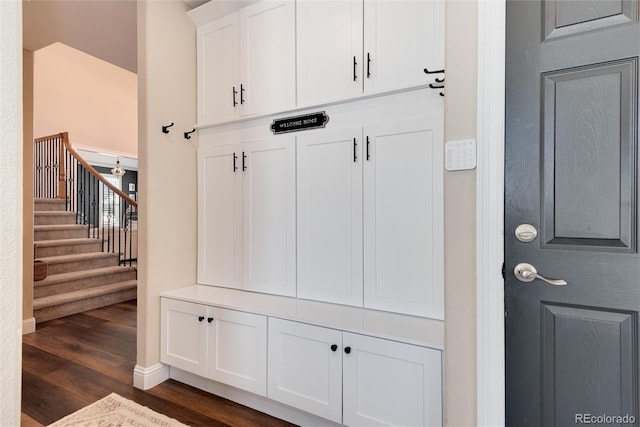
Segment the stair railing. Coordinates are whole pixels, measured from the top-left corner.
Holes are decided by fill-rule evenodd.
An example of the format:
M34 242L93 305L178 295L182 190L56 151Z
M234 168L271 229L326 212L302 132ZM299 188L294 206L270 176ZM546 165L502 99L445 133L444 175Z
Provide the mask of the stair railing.
M118 253L119 265L131 265L137 261L137 229L137 202L119 189L93 168L70 144L68 132L34 139L34 198L65 199L65 210L76 212L76 224L87 225L87 237L102 240L102 252Z

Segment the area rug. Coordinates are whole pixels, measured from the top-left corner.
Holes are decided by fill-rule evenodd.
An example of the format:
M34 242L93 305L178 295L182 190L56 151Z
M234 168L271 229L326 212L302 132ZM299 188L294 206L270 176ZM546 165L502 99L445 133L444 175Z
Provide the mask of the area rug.
M122 427L137 426L188 427L174 419L158 413L144 406L138 404L115 393L112 393L104 398L69 415L48 426L49 427Z

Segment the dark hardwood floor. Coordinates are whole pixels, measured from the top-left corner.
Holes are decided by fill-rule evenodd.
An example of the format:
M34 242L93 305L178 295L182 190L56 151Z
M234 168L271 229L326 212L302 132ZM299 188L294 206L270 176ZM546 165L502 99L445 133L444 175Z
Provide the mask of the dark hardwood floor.
M73 412L114 392L191 426L291 426L286 422L172 380L167 381L147 391L138 390L132 386L136 354L136 300L37 324L37 332L23 336L22 401L22 426L40 426L47 425Z

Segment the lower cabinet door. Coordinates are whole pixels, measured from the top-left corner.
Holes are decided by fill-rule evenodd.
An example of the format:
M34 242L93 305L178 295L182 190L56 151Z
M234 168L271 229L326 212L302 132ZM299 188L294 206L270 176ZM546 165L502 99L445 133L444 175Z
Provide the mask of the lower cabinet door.
M350 426L439 426L443 425L442 410L442 391L441 352L437 350L345 332L343 336L344 353L343 368L343 424Z
M207 331L205 318L207 314L207 306L176 300L161 298L161 362L186 371L202 376L206 375L207 341Z
M267 351L267 320L265 316L225 309L211 307L207 318L209 339L209 352L207 374L208 378L266 397Z
M342 332L336 330L273 318L269 318L268 397L272 399L338 423L342 423Z

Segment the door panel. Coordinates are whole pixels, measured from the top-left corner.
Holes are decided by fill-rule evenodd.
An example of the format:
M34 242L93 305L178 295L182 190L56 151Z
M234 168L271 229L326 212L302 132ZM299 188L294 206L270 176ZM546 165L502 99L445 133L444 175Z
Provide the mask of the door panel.
M442 319L444 314L443 303L442 230L442 116L437 114L418 120L409 120L373 125L365 127L365 138L369 145L364 164L364 262L365 268L364 303L366 307Z
M338 423L342 423L342 331L274 318L269 318L268 379L268 397ZM336 345L333 351L331 345Z
M429 76L425 76L424 69L444 69L444 1L404 1L364 0L364 51L363 62L365 79L364 84L365 94L429 83Z
M635 249L636 209L634 201L635 162L637 118L637 95L635 79L637 79L637 57L612 63L598 64L543 74L544 136L544 229L545 243L554 245L605 246Z
M324 131L297 137L298 240L298 297L337 303L361 306L363 302L362 241L362 158L362 127L333 131Z
M239 61L239 35L237 14L232 15L199 27L197 32L198 42L198 122L202 124L223 121L236 115L233 94L234 85L238 91L240 70Z
M344 354L343 370L344 424L351 426L443 426L442 407L441 351L392 341L345 332L343 338L344 348L350 347L350 354Z
M177 368L202 376L206 376L207 362L207 331L203 320L207 313L207 306L163 298L161 298L161 361Z
M249 115L275 111L295 105L296 76L295 67L295 3L291 0L283 1L263 1L244 8L239 12L241 25L243 29L240 40L243 57L241 64L241 81L245 90L242 98L244 102L241 108L241 115Z
M267 140L244 143L241 162L244 176L243 185L242 237L243 241L243 289L290 296L296 296L296 279L295 164L295 142L293 136L280 136L273 140Z
M264 316L219 308L211 307L208 319L213 319L208 325L210 355L209 353L207 373L209 378L255 393L262 396L266 396L267 332L267 318Z
M544 376L542 388L544 425L566 425L568 420L575 419L575 415L582 413L624 415L634 413L634 385L635 361L634 338L637 333L635 326L637 322L636 313L630 312L625 313L550 304L542 304L541 340L542 346L542 360Z
M637 5L636 1L583 0L563 1L559 0L545 0L544 5L544 21L545 37L550 38L568 35L621 24L635 20Z
M336 1L300 1L296 3L297 23L297 91L298 106L312 105L361 94L363 86L362 61L363 37L363 4L362 0Z
M640 27L637 21L637 2L566 1L560 2L528 0L507 2L505 239L506 371L506 425L529 426L575 426L577 415L588 414L635 417L638 426L639 355L640 261L637 251L638 227L637 194L638 148L638 57L640 53ZM537 279L527 283L516 280L513 267L522 262L531 263L544 277L567 280L566 286L554 286ZM514 233L518 224L533 224L540 232L536 239L528 243L517 240Z
M200 149L198 153L199 160L198 199L199 204L198 215L198 283L237 288L241 288L242 260L242 224L241 220L242 204L242 178L239 166L241 151L240 143L226 146Z

